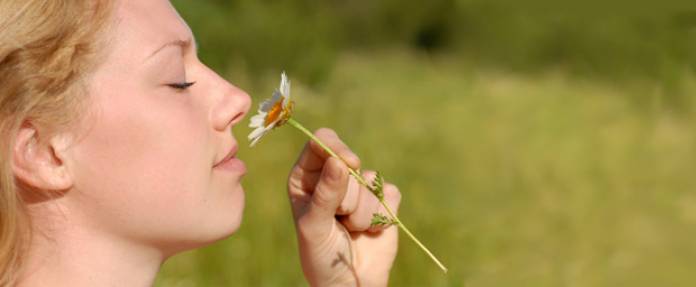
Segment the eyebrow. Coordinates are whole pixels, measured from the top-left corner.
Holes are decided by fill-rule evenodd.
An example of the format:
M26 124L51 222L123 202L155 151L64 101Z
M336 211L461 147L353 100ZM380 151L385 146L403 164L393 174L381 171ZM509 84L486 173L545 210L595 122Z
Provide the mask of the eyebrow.
M193 46L194 51L197 50L198 45L195 39L196 38L190 37L192 38L184 39L176 39L168 42L151 53L145 58L145 62L151 58L158 53L164 49L171 46L178 46L182 48L183 49L189 48L189 47Z

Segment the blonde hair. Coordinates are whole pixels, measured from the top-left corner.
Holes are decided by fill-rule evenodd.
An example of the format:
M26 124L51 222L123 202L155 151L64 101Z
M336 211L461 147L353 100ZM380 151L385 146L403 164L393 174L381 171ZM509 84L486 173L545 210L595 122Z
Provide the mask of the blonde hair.
M28 122L39 130L40 137L46 139L51 131L66 127L78 118L85 98L83 91L83 78L96 63L98 36L105 27L110 10L110 1L80 0L1 0L0 5L0 286L12 285L16 283L21 263L20 257L30 237L29 219L24 210L20 189L12 172L10 162L16 133L22 125Z

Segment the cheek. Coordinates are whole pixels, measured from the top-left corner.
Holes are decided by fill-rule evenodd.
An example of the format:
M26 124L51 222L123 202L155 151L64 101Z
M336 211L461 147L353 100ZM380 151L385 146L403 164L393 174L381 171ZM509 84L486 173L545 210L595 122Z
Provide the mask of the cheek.
M137 96L120 96L110 97L108 101L101 101L100 108L92 127L84 142L85 150L100 159L94 164L108 169L115 178L126 179L140 186L145 183L161 185L165 184L180 185L190 181L175 174L194 176L202 174L200 168L211 160L207 148L207 130L204 120L194 105L182 102L152 99L145 95Z
M132 237L153 237L177 230L188 230L205 221L206 212L216 209L218 204L239 205L235 201L241 199L234 193L222 193L216 189L218 178L214 177L212 166L216 156L207 121L206 108L184 98L164 99L142 95L120 93L99 98L94 104L99 107L91 122L89 132L74 148L76 167L76 201L87 217L94 221L94 225L112 232L120 232ZM176 93L175 97L187 97Z

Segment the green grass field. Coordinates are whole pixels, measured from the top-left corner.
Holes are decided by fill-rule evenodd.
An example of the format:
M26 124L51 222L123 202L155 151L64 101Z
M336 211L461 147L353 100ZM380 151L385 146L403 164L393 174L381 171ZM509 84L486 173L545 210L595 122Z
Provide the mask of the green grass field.
M561 69L530 73L515 73L445 57L431 57L400 50L378 52L341 52L325 83L310 89L290 74L296 106L295 118L309 128L333 127L362 158L364 168L380 170L403 191L401 219L451 270L445 276L417 247L403 235L391 277L391 286L694 286L696 265L696 137L696 105L689 95L696 93L696 77L686 71L678 87L667 89L647 80L608 81L571 75ZM307 138L290 127L283 127L266 136L253 150L243 146L239 154L250 166L245 182L247 201L244 223L235 235L210 247L177 256L166 262L155 286L306 286L300 269L292 220L285 189L286 175ZM252 95L256 105L277 86L278 74L252 82L241 73L226 75ZM234 130L236 138L246 145L248 119Z

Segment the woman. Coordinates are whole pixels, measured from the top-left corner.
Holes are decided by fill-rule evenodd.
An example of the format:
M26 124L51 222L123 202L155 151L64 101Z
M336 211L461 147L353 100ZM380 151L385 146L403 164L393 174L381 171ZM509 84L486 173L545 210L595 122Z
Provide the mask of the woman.
M240 181L246 171L236 154L239 143L229 132L232 126L242 122L251 105L249 96L217 75L197 59L195 43L190 30L167 0L76 1L72 0L0 0L0 160L0 268L2 285L33 286L151 286L162 262L172 255L225 238L239 229L245 196ZM392 227L382 230L370 227L370 217L380 209L376 199L350 179L343 163L327 156L317 145L308 142L289 174L288 190L298 238L301 263L306 279L314 286L385 286L397 247L397 230ZM315 133L357 169L360 161L332 130L322 129ZM387 185L384 193L392 206L398 206L400 194L393 185Z

